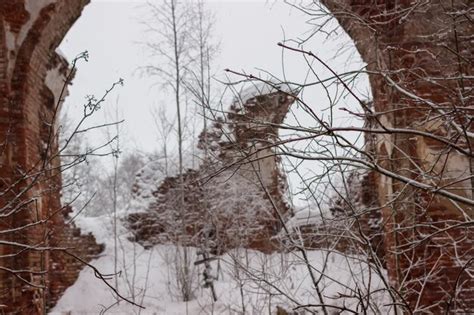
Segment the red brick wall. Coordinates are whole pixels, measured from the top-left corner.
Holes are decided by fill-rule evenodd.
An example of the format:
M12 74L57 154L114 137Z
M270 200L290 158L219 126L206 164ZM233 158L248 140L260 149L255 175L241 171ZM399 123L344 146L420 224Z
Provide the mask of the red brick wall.
M271 239L279 233L281 226L275 207L285 220L289 214L289 208L282 195L286 191L284 175L280 169L279 157L273 155L274 148L265 149L261 152L255 152L276 140L279 128L260 123L263 121L272 123L276 125L282 123L294 99L290 94L280 91L267 89L267 94L249 98L242 105L237 100L231 107L227 115L201 134L199 146L203 148L208 144L209 156L198 170L188 170L183 176L185 198L183 207L187 217L182 221L179 212L180 181L178 176L165 178L161 183L155 183L158 187L146 212L136 213L129 216L128 225L136 240L145 245L150 245L167 242L184 244L190 246L203 246L203 232L212 229L212 241L216 252L222 253L232 248L243 247L269 252L274 251L278 244ZM137 181L143 181L150 174L139 174ZM139 199L141 192L137 190L134 195ZM186 226L186 233L181 229ZM142 185L137 183L137 189Z
M473 107L472 94L472 79L452 79L472 75L474 26L472 22L472 1L440 1L378 0L369 1L355 0L324 0L323 2L335 16L354 41L371 74L369 76L373 94L375 112L382 113L377 116L387 127L415 129L434 133L452 140L468 150L473 150L472 142L466 141L466 137L452 128L451 120L462 124L472 131L474 126L466 118ZM385 205L383 212L388 273L393 286L401 293L407 304L401 308L408 312L468 312L474 310L473 279L462 267L472 270L472 264L465 266L474 257L472 220L474 209L461 203L456 205L445 198L412 187L377 173L376 183L380 204ZM472 175L472 161L436 141L418 136L402 134L388 134L383 137L378 135L376 153L381 166L412 179L441 186L447 183L447 177L461 174L459 168L464 170L466 176ZM465 106L465 110L458 109L445 116L421 102L410 97L394 87L382 74L387 75L405 89L428 100L452 109L456 106ZM458 195L472 199L472 181L466 180L459 183L460 188L449 190ZM398 196L392 203L388 201Z
M45 312L77 277L81 266L76 262L69 261L66 255L59 251L42 248L67 247L73 252L89 260L102 250L91 235L83 236L73 224L66 224L67 211L61 207L59 199L61 182L58 158L53 157L57 151L57 136L50 126L54 126L55 113L57 109L54 96L45 83L47 71L57 67L64 76L68 73L67 62L54 52L66 33L81 13L88 0L66 0L45 2L41 1L8 0L0 2L0 122L0 207L0 268L0 304L6 305L1 311L13 314L39 314ZM20 271L13 274L6 269ZM12 245L6 242L15 242L21 245Z

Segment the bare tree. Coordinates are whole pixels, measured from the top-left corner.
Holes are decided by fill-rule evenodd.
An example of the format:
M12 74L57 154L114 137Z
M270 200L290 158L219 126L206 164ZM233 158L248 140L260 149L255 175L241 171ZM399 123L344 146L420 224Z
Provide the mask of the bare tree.
M147 72L151 75L157 75L162 85L171 89L176 109L178 156L178 177L180 181L180 191L177 197L178 201L176 210L181 218L185 218L184 201L183 162L183 120L182 105L185 94L184 84L183 83L186 79L186 69L192 61L189 51L191 47L189 43L189 35L192 25L191 23L192 17L191 7L186 3L182 3L175 0L162 1L159 5L148 3L148 7L150 8L152 21L146 23L148 28L157 38L146 44L153 55L163 59L159 66L154 64L146 66ZM187 301L192 298L192 291L190 287L190 260L187 248L181 247L182 255L178 255L182 262L179 262L182 269L177 271L177 275L181 278L181 287L183 300ZM184 236L185 228L182 224L180 228Z
M200 0L193 7L194 26L190 36L193 48L193 58L194 62L187 68L189 78L184 82L187 89L193 97L194 101L201 113L203 130L207 130L207 124L210 119L208 111L212 108L213 96L213 90L211 85L212 79L212 63L219 49L219 45L213 37L214 25L214 18L211 12L206 9L204 2ZM204 160L208 155L206 133L203 140Z

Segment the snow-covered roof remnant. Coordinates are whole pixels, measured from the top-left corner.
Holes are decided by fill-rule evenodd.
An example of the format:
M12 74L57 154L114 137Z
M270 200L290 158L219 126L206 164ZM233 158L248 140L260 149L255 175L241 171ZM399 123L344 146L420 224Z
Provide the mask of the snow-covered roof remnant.
M216 117L214 123L200 134L198 148L212 152L212 156L218 157L223 161L229 162L233 157L242 156L242 150L251 149L255 150L266 146L270 143L275 143L278 136L278 125L282 123L287 114L290 107L295 102L298 91L298 87L287 83L279 83L268 81L251 81L241 86L240 92L234 89L234 99L225 115Z
M45 79L45 84L52 93L54 97L54 105L57 105L61 97L63 98L68 95L61 95L61 93L65 84L65 74L61 69L62 65L58 64L57 66L47 71ZM67 93L67 88L63 91Z
M61 58L62 58L67 61L68 59L64 52L58 47L55 51L57 55Z
M360 248L351 241L351 222L346 220L338 220L331 215L327 210L322 212L309 208L298 210L285 224L286 228L278 234L278 239L287 248L291 250L299 246L303 246L308 249L325 249L329 248L336 251L355 254L360 254Z
M282 92L291 96L295 96L298 94L299 90L298 86L289 83L268 81L252 81L247 84L247 86L243 86L234 99L234 103L237 102L244 104L253 98L278 92Z
M287 221L286 226L289 229L294 229L303 226L313 226L318 225L322 223L322 218L320 212L314 210L309 208L305 208L295 212L295 214Z
M271 81L251 81L242 87L240 92L234 91L235 96L226 118L229 125L233 127L239 127L234 129L237 133L243 129L250 132L257 131L267 127L269 123L272 124L281 124L286 116L291 106L295 101L299 91L297 86L285 83L275 83ZM269 133L277 136L278 130L276 129ZM240 140L241 135L237 135L237 142L246 142ZM244 133L248 136L248 132ZM247 138L244 134L243 138Z

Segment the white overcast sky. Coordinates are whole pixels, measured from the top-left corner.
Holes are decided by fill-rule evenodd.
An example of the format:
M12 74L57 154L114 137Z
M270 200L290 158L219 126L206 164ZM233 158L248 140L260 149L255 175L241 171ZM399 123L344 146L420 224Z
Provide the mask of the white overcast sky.
M151 152L157 148L157 138L150 112L150 108L166 101L170 97L158 86L154 85L156 78L142 77L136 69L147 64L147 53L140 43L144 38L145 27L140 23L144 16L143 1L92 0L76 23L69 32L59 48L70 61L82 51L87 50L90 56L89 62L80 64L68 97L63 108L67 111L69 117L80 117L83 103L86 95L91 94L98 96L115 81L119 78L125 79L125 85L114 92L105 104L105 112L113 113L117 105L120 115L126 120L121 129L121 146L124 151L137 150ZM221 42L220 53L214 71L217 76L223 77L223 69L228 68L249 73L259 74L259 69L267 70L279 76L282 76L282 51L276 44L283 40L303 35L312 28L306 23L308 17L280 1L207 1L207 7L216 15L215 36ZM311 50L330 63L333 68L339 72L362 68L362 63L352 49L347 50L345 55L334 58L339 48L351 42L343 33L335 39L326 40L321 33L305 45L306 49ZM306 75L306 65L300 55L287 53L284 58L285 74L292 81L303 82ZM317 113L326 107L324 90L315 88L304 96ZM357 86L362 96L369 94L367 79L362 79ZM355 102L348 98L341 103L341 107L356 108ZM347 114L340 112L339 116L342 124L354 124L354 121L346 121ZM96 121L104 121L103 114L99 114ZM323 78L326 74L320 66L315 68L320 70ZM102 136L94 133L92 138L99 138ZM304 120L296 109L296 116Z

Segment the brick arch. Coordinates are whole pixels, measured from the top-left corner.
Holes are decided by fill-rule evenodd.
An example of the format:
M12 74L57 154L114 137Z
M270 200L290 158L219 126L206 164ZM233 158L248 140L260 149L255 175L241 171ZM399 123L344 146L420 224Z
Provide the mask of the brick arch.
M462 92L457 80L442 80L435 82L428 80L429 76L438 77L472 76L472 65L474 61L474 49L469 39L474 32L474 24L461 16L457 16L457 25L453 27L453 13L473 8L472 2L465 0L448 2L437 0L424 3L407 0L321 0L353 40L363 60L367 62L375 112L393 112L377 116L388 127L418 129L448 137L442 118L424 122L430 113L422 102L417 101L396 89L378 73L383 72L405 89L433 102L451 104ZM395 254L396 250L421 239L423 234L432 233L435 229L444 228L451 222L465 222L464 211L472 220L474 208L464 205L455 205L443 197L436 197L428 203L429 194L410 188L400 200L382 209L384 221L388 273L392 286L402 292L410 308L420 307L435 313L447 311L468 312L474 310L474 299L468 292L474 285L474 280L468 276L462 266L474 257L474 228L454 228L445 233L425 240L406 254ZM461 175L460 167L472 175L472 166L469 157L453 152L439 154L440 145L432 140L417 136L392 134L385 136L389 143L380 138L376 153L383 167L396 171L404 169L403 174L409 177L417 171L405 156L410 156L423 169L433 175L445 171L453 177ZM402 192L404 185L378 174L375 188L381 205L386 204L393 194ZM463 181L460 189L452 191L464 197L473 199L473 181ZM406 228L412 226L411 232L396 232L397 225ZM416 207L416 203L426 205L423 213ZM461 143L463 147L473 150L472 143ZM464 105L472 108L473 102L469 101ZM461 58L456 55L455 49L459 49ZM429 273L437 273L439 277L435 278ZM419 261L417 266L409 260ZM385 150L395 146L399 149ZM458 35L458 42L453 41ZM474 130L471 122L470 131Z
M67 61L56 53L56 49L68 31L79 17L88 0L9 0L0 2L0 109L1 113L0 128L0 175L2 179L0 186L3 193L0 202L3 212L15 210L15 214L0 219L0 229L4 230L35 224L29 227L1 235L1 240L37 246L56 246L75 247L76 253L88 260L102 250L91 235L82 236L79 230L73 225L66 225L67 209L61 209L60 198L61 178L55 169L59 164L59 160L52 160L43 171L42 159L58 151L55 137L48 153L44 148L50 133L50 126L54 124L55 112L58 96L51 80L51 73L57 84L61 84L69 70ZM78 261L69 261L64 253L52 251L36 251L14 246L0 245L0 255L14 255L0 258L0 266L15 270L48 271L44 278L27 272L20 276L37 285L46 285L46 289L38 289L27 285L8 272L0 271L0 304L8 306L0 311L13 314L42 314L53 305L65 289L75 281L82 266ZM55 213L53 218L44 223L40 222ZM38 178L34 175L36 171L42 172Z

